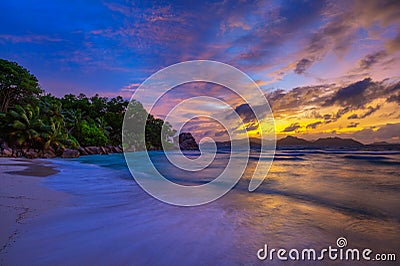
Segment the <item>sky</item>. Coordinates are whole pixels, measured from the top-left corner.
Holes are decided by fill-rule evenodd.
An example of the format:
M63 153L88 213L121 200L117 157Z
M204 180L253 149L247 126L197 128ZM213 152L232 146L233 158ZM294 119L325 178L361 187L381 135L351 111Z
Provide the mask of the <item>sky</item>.
M49 1L0 1L0 58L17 62L31 71L39 79L42 89L59 97L69 93L93 95L97 93L103 96L112 97L119 95L130 98L134 90L153 73L172 64L188 60L203 59L214 60L229 64L248 74L262 89L270 104L275 118L277 138L292 135L308 139L331 136L350 137L366 143L379 141L400 142L400 74L398 68L400 61L400 4L396 1L227 1ZM198 138L211 134L213 128L214 138L223 135L223 129L216 129L215 125L207 127L205 121L190 127ZM201 85L185 87L186 97L213 90ZM232 100L233 107L241 117L249 118L245 104ZM170 106L180 99L177 92L166 99ZM255 132L254 123L250 118L247 122Z

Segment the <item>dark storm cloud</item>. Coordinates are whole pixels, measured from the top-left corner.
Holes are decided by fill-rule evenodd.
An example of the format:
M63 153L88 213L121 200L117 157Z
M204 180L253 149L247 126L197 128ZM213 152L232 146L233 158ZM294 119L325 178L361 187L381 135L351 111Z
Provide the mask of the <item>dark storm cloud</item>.
M217 137L227 136L228 134L229 133L225 130L223 131L215 132L214 136Z
M298 62L294 71L297 74L302 74L312 65L312 61L306 58L303 58Z
M287 127L281 132L283 132L287 133L288 132L292 132L300 128L301 128L300 124L296 122L297 123L294 123Z
M327 23L323 24L320 28L308 37L308 42L307 44L300 54L302 55L302 59L296 64L295 73L299 74L303 73L316 62L323 59L328 53L333 51L340 53L347 51L351 45L351 41L356 31L351 14L351 3L347 2L341 2L334 5L332 1L331 3L327 4L327 9L325 9L325 13L327 16Z
M312 105L320 106L322 101L323 102L329 98L329 96L325 95L327 91L335 89L335 84L322 84L324 85L298 87L285 92L282 90L273 91L266 94L266 97L270 104L273 111L276 112L284 111L295 110L303 106Z
M397 27L400 20L400 8L398 8L398 1L394 0L372 1L354 0L356 1L338 1L326 2L323 17L328 21L316 31L308 37L308 42L304 49L299 53L300 58L295 65L295 73L300 74L304 73L312 64L325 58L328 53L333 52L337 54L345 54L353 44L353 40L360 28L368 29L373 26L379 25L384 27L393 26ZM396 51L400 50L400 32L396 37L385 41L387 51L383 50L367 56L360 60L360 71L367 69L388 55ZM307 61L302 60L307 57Z
M358 123L353 122L351 123L346 127L349 128L355 128L360 124Z
M385 50L382 50L375 53L370 54L361 59L359 64L361 69L367 70L368 69L372 66L374 65L387 56L387 54Z
M317 122L308 124L306 127L308 129L314 129L318 126L322 124L322 122L320 121Z
M256 130L259 126L259 122L252 109L248 104L241 104L236 107L234 112L229 114L225 116L225 119L234 119L236 114L240 117L244 125L248 131ZM256 106L255 105L254 110L259 116L260 114L260 119L264 118L267 114L265 113L266 109L261 106ZM235 129L237 130L242 127L240 122Z
M334 105L338 105L342 107L339 111L339 117L347 111L358 109L372 109L365 106L369 103L379 98L386 98L388 102L395 102L400 94L400 82L392 79L388 79L380 81L374 81L370 78L366 78L342 87L335 84L325 84L314 86L297 87L287 91L281 90L277 90L269 92L265 95L274 111L293 111L308 106L315 106L309 115L313 118L320 118L324 117L314 108L321 107L326 107Z
M340 108L336 113L333 117L332 115L333 121L335 121L337 120L352 109L351 107L343 107L345 108Z
M377 105L376 107L370 106L367 107L367 111L361 115L360 114L360 118L364 118L368 116L369 116L375 112L380 109L381 105Z
M240 117L243 121L245 123L250 123L256 121L256 118L253 111L249 105L247 104L243 104L238 106L235 108L235 111Z
M379 109L381 106L372 107L367 105L376 99L381 98L386 98L388 103L389 101L396 102L396 98L400 91L400 82L394 82L389 80L385 80L378 82L374 82L370 77L365 79L351 84L345 87L338 89L334 95L323 103L322 106L338 105L343 107L339 112L339 116L344 114L348 111L360 109L367 109L367 112L357 118L364 118L370 115ZM354 119L355 117L353 114L350 119Z
M266 94L266 97L271 105L272 102L280 101L279 100L286 95L286 91L281 89L277 89L279 90L275 90Z
M354 119L358 119L358 115L357 114L353 114L348 117L349 120Z
M326 6L325 1L304 1L282 2L281 6L275 8L271 8L271 3L263 1L254 2L253 7L247 14L243 14L243 11L239 9L236 11L241 13L242 18L246 17L254 21L254 17L258 17L258 23L252 26L245 34L240 36L234 40L234 47L245 47L244 52L242 50L237 57L236 63L249 66L249 67L270 61L271 57L280 46L294 36L298 32L307 27L317 20L321 18L321 14Z
M387 97L387 102L398 102L396 103L400 104L400 92L399 94L393 95L391 95L388 99Z
M400 82L392 79L388 79L381 81L373 81L369 78L340 87L334 84L327 84L315 86L298 87L288 91L278 90L267 93L266 96L270 104L276 118L286 117L286 113L295 113L304 112L303 118L322 120L325 125L336 121L343 116L353 111L358 111L357 114L348 114L347 119L361 119L366 118L380 109L381 105L372 104L373 100L386 98L386 102L395 102L399 103L400 97ZM327 113L321 113L317 110L320 108L330 107L332 106L340 107L333 112Z
M367 100L364 94L369 87L374 85L370 77L365 79L357 82L345 87L338 90L335 95L324 103L324 106L329 106L334 104L338 104L342 106L349 106L360 107L365 104Z
M349 120L354 119L362 119L369 116L375 112L380 109L381 105L377 105L376 107L370 106L366 107L367 111L359 115L355 114L350 115L348 118Z

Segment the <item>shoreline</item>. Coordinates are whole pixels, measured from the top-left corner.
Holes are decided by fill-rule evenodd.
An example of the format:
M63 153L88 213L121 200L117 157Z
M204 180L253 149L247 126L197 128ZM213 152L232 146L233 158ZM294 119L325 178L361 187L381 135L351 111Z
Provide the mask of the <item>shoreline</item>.
M33 163L32 159L28 159L23 157L20 157L16 158L4 158L6 159L10 159L17 163L8 163L6 164L2 163L1 158L0 161L0 166L12 166L17 167L21 166L22 167L26 167L26 168L19 170L9 171L3 173L14 175L28 176L35 177L45 177L53 175L58 173L61 171L54 169L56 168L52 166L51 167L50 162L38 161L35 160L35 163Z
M41 185L40 183L42 179L56 174L60 172L52 163L44 159L8 158L0 158L0 211L1 215L0 224L0 264L3 264L7 256L7 251L24 231L30 219L39 215L56 207L69 196L65 193L60 191L56 191Z
M398 201L397 192L388 193L387 186L383 186L380 194L383 198L376 197L369 199L365 195L372 194L377 186L370 178L376 175L368 169L388 170L369 163L364 173L367 186L359 185L358 163L349 164L351 177L338 174L343 163L340 155L323 155L322 161L316 160L320 155L295 153L291 157L304 156L305 160L277 160L277 168L272 171L271 179L281 184L268 183L259 193L244 193L240 186L219 200L204 206L192 208L182 208L165 204L151 197L129 178L123 178L130 173L120 167L124 161L110 160L106 157L98 156L84 160L36 160L14 159L10 161L0 159L0 172L13 171L14 182L24 182L31 191L45 188L66 191L66 200L57 193L49 200L54 204L41 210L30 210L18 209L19 213L14 218L15 231L9 230L9 243L4 252L0 252L0 265L21 265L32 264L51 265L65 264L73 265L102 263L107 264L126 264L133 261L144 264L172 264L178 261L194 264L201 255L205 263L215 261L228 262L221 253L230 252L230 263L254 264L255 254L260 247L258 243L270 243L283 246L297 245L302 249L302 244L317 248L332 244L340 235L346 237L353 247L369 248L382 252L394 252L399 239L396 234L398 213L395 208ZM37 164L50 175L48 167L61 172L46 179L21 175L14 173L37 168ZM313 172L300 171L308 168L310 162L315 162ZM382 181L397 185L396 176ZM167 257L160 256L159 250L171 250ZM39 202L35 196L25 196L25 200ZM186 257L181 255L185 249L195 255ZM282 166L290 167L288 173L281 173ZM328 180L323 173L337 173ZM300 178L306 183L302 184L290 182ZM33 180L32 185L26 184L25 179ZM397 167L392 164L386 164L382 167ZM330 194L332 183L336 189ZM280 242L271 242L276 238ZM154 249L158 244L161 249ZM281 230L283 222L285 231ZM370 186L370 191L364 192Z
M61 148L56 150L52 148L46 149L40 149L28 148L18 149L14 147L8 147L7 143L1 145L0 157L7 158L12 158L41 159L50 159L58 157L65 158L77 158L81 156L90 155L98 155L96 154L106 155L116 153L122 153L123 151L122 146L114 146L110 145L104 146L93 146L79 147L75 149L69 148Z

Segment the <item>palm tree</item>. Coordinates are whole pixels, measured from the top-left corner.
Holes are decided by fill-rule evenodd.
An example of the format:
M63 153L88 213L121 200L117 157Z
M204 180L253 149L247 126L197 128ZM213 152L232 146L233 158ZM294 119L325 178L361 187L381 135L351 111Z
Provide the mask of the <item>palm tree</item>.
M84 112L79 109L74 110L72 109L67 109L62 112L68 133L70 134L79 129L79 126L86 116Z
M10 136L21 148L24 145L28 147L35 147L40 141L40 134L43 129L44 124L40 118L40 110L39 106L33 107L28 104L24 108L18 105L15 106L15 110L8 111L13 121L8 125L11 129Z
M65 148L65 146L76 148L79 146L73 139L71 135L67 132L63 122L63 120L61 120L56 117L51 117L49 123L49 124L44 126L44 131L41 135L41 136L45 141L44 145L43 146L44 149L48 149L52 147L56 150L59 148Z
M98 128L100 128L108 138L109 134L110 136L110 132L113 128L111 126L107 125L107 123L105 119L103 118L105 117L97 117L95 120L95 122Z
M42 99L41 104L41 109L44 115L44 116L49 117L55 118L59 120L63 120L64 118L63 114L62 113L62 106L61 102L48 102L44 100L44 102Z

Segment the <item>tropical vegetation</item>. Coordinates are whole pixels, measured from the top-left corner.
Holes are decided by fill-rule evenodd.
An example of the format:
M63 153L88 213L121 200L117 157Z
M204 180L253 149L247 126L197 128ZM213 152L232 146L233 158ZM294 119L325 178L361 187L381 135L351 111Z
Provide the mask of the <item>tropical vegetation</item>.
M140 123L130 123L129 134L132 134L129 146L132 150L151 149L161 149L163 145L171 145L168 141L175 133L171 126L160 119L148 114L140 102L133 101L127 110L129 102L120 96L109 98L96 95L89 97L84 94L68 94L60 98L45 93L40 87L37 78L26 69L14 62L0 59L0 138L11 147L20 148L31 148L39 150L54 149L54 150L68 148L77 149L81 146L103 146L108 145L117 146L121 145L122 126L125 113L129 110L129 118L137 122L146 121L145 137L137 125ZM145 138L145 142L139 140ZM164 131L161 130L164 124Z

